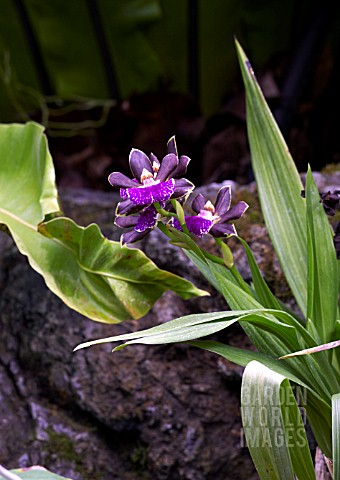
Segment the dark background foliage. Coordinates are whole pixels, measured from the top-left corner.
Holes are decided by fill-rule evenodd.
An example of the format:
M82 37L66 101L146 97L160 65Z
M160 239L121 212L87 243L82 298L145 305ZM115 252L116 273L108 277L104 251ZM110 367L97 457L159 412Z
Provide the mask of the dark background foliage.
M249 56L267 98L287 140L299 169L305 171L308 161L315 170L339 161L338 111L339 107L339 7L327 1L305 0L264 0L255 2L250 0L95 0L1 0L0 39L0 120L4 122L34 119L46 125L60 185L108 189L107 174L114 169L128 171L127 160L129 151L132 146L163 155L167 138L176 133L181 152L193 157L190 175L197 183L235 179L244 183L252 179L246 136L243 91L233 41L235 34Z

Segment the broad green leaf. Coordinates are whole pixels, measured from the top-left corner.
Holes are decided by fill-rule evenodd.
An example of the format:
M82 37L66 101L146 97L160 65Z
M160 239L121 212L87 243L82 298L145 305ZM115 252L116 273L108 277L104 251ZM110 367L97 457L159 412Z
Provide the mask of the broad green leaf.
M138 318L147 312L164 291L171 289L184 298L205 294L185 279L159 269L140 251L123 247L117 242L112 242L104 238L96 225L91 225L86 228L80 227L71 220L61 217L45 223L41 223L46 215L59 210L52 159L48 151L42 127L32 123L25 125L0 125L0 222L8 227L21 253L27 256L32 267L43 276L48 287L70 307L90 318L104 322L115 323L132 318Z
M333 462L333 470L334 476L332 477L336 480L340 480L340 392L332 397L332 444L333 448L332 450L333 456L332 454Z
M14 478L25 480L72 480L65 477L60 476L51 472L44 468L39 466L35 466L26 468L12 470L8 471L0 466L0 480L14 480ZM12 473L12 477L10 476Z
M302 480L315 479L314 469L304 428L302 419L289 382L286 378L256 361L252 361L247 366L243 376L241 392L241 404L242 418L248 447L261 480L294 480L295 476Z
M306 210L304 202L301 196L302 184L297 170L282 136L264 98L249 61L238 42L235 41L246 92L247 120L248 134L251 153L252 164L256 180L263 214L267 228L288 283L299 306L304 315L306 314L307 299Z
M313 323L319 334L322 343L329 342L333 337L337 315L338 295L339 291L338 284L338 269L335 249L333 242L333 235L326 215L323 206L320 202L320 195L309 167L306 178L306 194L308 237L308 317Z
M61 217L40 225L38 233L33 226L2 212L0 220L8 226L20 251L27 256L32 267L43 276L48 287L70 307L91 319L109 323L116 323L133 318L139 318L147 312L164 291L171 289L184 298L205 294L184 279L160 269L139 250L122 247L119 242L110 241L103 237L97 225L93 224L85 228L79 226L69 219Z
M48 149L43 127L30 121L25 125L18 124L0 125L0 215L4 213L18 218L35 226L42 221L47 214L60 211L55 183L55 174L52 159ZM3 221L0 216L0 222Z

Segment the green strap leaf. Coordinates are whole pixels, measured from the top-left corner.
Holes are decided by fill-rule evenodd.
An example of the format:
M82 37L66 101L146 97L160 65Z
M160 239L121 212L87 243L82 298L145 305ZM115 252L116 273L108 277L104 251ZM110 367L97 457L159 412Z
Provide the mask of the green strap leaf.
M258 472L262 480L294 480L295 476L302 480L315 480L314 468L301 416L288 380L283 376L275 372L258 362L254 361L248 364L243 375L241 394L241 409L244 429L248 447Z
M281 305L277 299L270 290L267 284L262 276L255 259L253 254L246 241L240 237L237 237L243 246L244 247L250 269L252 274L252 278L256 294L258 299L261 304L267 308L271 308L279 310L281 309Z
M217 342L207 340L190 341L191 345L207 350L220 355L230 361L242 366L246 366L251 360L256 360L274 371L286 377L307 390L307 399L303 405L306 410L308 419L318 444L322 450L327 456L331 457L331 408L330 403L320 396L320 389L316 390L316 383L305 377L305 381L301 378L302 368L297 371L293 367L293 365L278 361L272 357L261 353L237 348Z
M301 345L314 345L314 340L293 317L281 311L264 309L260 310L215 312L206 314L197 314L181 317L150 329L124 334L86 342L77 346L76 350L97 344L123 341L124 343L114 349L117 350L132 344L163 344L189 341L207 336L228 327L237 321L244 325L257 329L258 335L269 335L276 348L290 351ZM338 391L339 386L329 366L325 368L325 358L320 358L318 363L314 358L300 356L298 360L294 359L285 361L284 365L289 365L290 371L308 385L318 388L318 392L323 394L324 398L329 400L332 393Z
M181 333L181 338L183 338L182 333L184 329L198 326L199 325L206 327L209 322L216 322L220 320L225 320L226 325L222 328L226 328L230 324L236 322L239 317L247 313L243 311L223 311L221 312L215 312L199 314L193 314L181 317L148 329L116 336L109 337L80 344L75 350L88 347L96 344L116 342L117 341L133 340L153 337L157 337L160 341L157 343L162 343L161 338L162 335L174 334L174 338L179 330ZM178 340L174 339L173 341L175 342Z
M207 259L204 261L199 257L191 252L186 252L195 264L211 283L221 292L232 309L252 310L261 309L262 305L250 295L241 289L234 277L228 269ZM339 391L339 381L324 352L320 352L317 358L305 357L305 362L304 369L310 384L318 385L325 398L330 399L331 395ZM244 321L240 322L245 332L260 352L277 358L292 352L287 342L284 338L273 335L273 331L266 331L261 325L249 322ZM299 350L317 345L315 338L295 319L290 315L282 311L276 311L275 316L287 324L292 325L297 333L300 340L297 344ZM262 315L274 319L268 311ZM297 370L301 369L301 365L292 363Z
M7 476L6 472L1 475L2 471L0 469L0 480L8 480L16 478L24 480L71 480L71 479L57 475L40 466L34 466L29 468L21 469L17 469L9 471L10 474L13 474L13 477Z
M217 354L236 364L244 367L248 365L251 361L255 360L259 362L278 373L285 376L294 382L309 390L315 394L314 390L304 382L300 377L295 375L290 365L279 361L271 356L255 351L242 349L211 340L199 340L195 341L190 341L189 344ZM320 398L322 397L318 397L320 401L322 401L325 408L329 408L329 405Z
M334 477L333 475L334 480L340 480L340 393L332 396L332 435L333 457L333 471Z
M306 193L307 215L308 237L308 307L307 316L313 323L320 337L321 343L329 342L333 337L337 315L338 295L338 269L335 249L333 242L333 234L323 207L320 201L320 195L309 167L306 178ZM308 322L306 327L310 329L310 322Z
M261 206L267 228L287 280L301 310L305 316L307 308L307 299L306 210L304 201L301 197L302 184L297 170L282 136L264 98L249 61L237 40L236 46L246 91L247 120L248 134L253 168L257 184Z
M236 310L251 310L264 308L250 293L240 287L239 283L228 269L207 259L203 259L195 253L190 251L185 251L187 255L207 279L224 297L231 309ZM277 357L281 356L283 351L286 353L285 349L287 346L268 332L259 329L255 326L249 323L243 322L242 327L252 342L260 352Z

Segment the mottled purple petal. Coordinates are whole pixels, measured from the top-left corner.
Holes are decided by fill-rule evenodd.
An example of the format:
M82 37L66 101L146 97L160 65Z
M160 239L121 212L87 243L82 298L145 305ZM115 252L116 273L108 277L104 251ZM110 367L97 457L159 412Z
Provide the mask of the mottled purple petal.
M154 207L150 207L141 212L139 216L135 229L136 231L141 232L145 231L147 229L153 229L157 224L157 212L155 208Z
M175 199L186 195L191 192L194 188L194 184L191 182L185 179L176 179L174 180L175 184L175 189L173 194L171 198Z
M121 228L126 228L135 227L138 221L138 218L140 217L134 216L116 216L114 223Z
M133 204L138 205L150 205L156 202L162 202L170 199L175 191L175 182L172 178L170 180L146 187L132 188L127 189L128 195Z
M203 209L206 202L206 201L203 195L202 194L198 194L194 199L192 202L191 207L196 213L200 213L200 209L201 211Z
M230 207L231 199L231 188L230 186L226 186L221 188L218 193L215 205L215 214L221 217L223 215L227 213Z
M141 181L141 176L144 168L148 171L153 175L153 171L151 162L148 156L143 152L137 149L132 149L130 153L129 160L130 168L133 175L138 181Z
M199 237L201 237L205 234L209 233L210 230L213 225L213 221L206 219L203 218L198 215L198 216L185 217L187 227L189 231Z
M211 228L209 233L213 236L216 237L220 237L228 235L237 235L236 229L235 229L234 225L230 224L226 224L217 223Z
M177 146L176 143L175 136L174 136L170 138L167 144L167 148L169 155L170 153L175 155L178 156Z
M156 177L156 180L163 182L167 179L173 170L177 167L178 163L178 158L176 155L172 154L167 154L163 159Z
M125 233L121 235L121 241L122 245L133 243L134 243L143 239L150 231L151 230L146 230L142 232L138 232L134 230L133 230L129 232L125 232Z
M223 223L231 220L235 220L240 218L244 213L247 209L249 207L248 204L243 201L240 201L227 212L223 215L222 215L219 223Z
M134 181L123 174L119 172L114 172L109 175L108 180L111 185L115 187L132 187L137 185Z
M171 174L171 178L178 178L186 174L187 168L188 165L191 160L189 157L183 155L179 158L179 162L177 167Z
M116 211L116 215L131 215L140 211L143 207L138 205L133 204L130 199L128 199L118 203Z

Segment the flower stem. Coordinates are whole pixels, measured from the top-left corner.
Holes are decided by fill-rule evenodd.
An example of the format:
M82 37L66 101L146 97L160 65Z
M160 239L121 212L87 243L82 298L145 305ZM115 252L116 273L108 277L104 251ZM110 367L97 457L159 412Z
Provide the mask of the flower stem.
M233 263L232 254L229 248L229 246L227 250L228 256L228 258L223 258L222 262L228 269L232 274L239 286L247 293L253 296L250 286L245 281ZM221 238L215 238L216 241L223 253L223 247L226 247L226 245L222 240ZM227 259L230 263L230 265L228 265ZM230 260L229 256L232 256ZM226 256L224 253L224 257Z
M203 250L201 250L206 258L213 261L214 262L220 264L224 266L226 266L223 259L222 258L215 255L209 253Z
M154 206L158 214L159 213L161 216L166 217L174 217L178 219L177 215L173 213L167 211L162 208L158 202L156 202L155 201Z
M165 234L168 238L172 239L172 238L167 228L162 222L158 222L157 226L161 232Z

